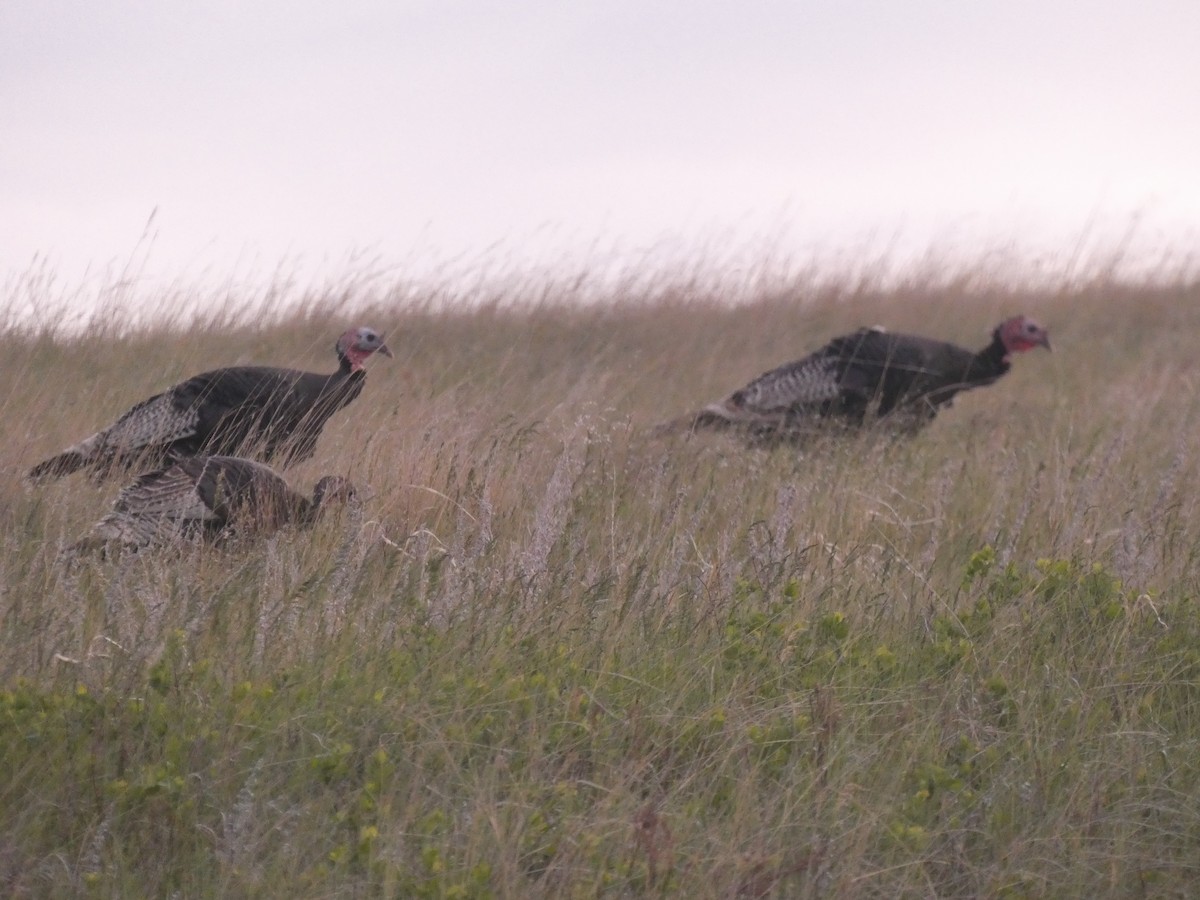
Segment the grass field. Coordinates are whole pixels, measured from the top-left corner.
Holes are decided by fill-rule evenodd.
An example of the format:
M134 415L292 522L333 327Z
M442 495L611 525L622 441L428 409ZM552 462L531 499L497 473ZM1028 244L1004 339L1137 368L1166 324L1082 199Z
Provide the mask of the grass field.
M735 289L682 275L601 284L530 277L480 286L474 308L455 306L456 291L346 289L313 296L295 315L240 316L236 289L222 311L187 325L140 324L116 308L86 338L49 325L11 325L0 337L4 363L0 469L0 893L10 897L1191 897L1200 892L1200 292L1197 282L1131 283L1104 276L1048 288L1021 287L993 272L951 279L927 275L885 288L850 278L741 279ZM329 424L313 459L287 473L305 491L327 471L370 487L370 501L301 531L222 549L196 545L68 566L59 554L105 512L119 486L76 477L31 489L20 478L29 465L106 424L135 401L205 368L250 362L332 371L335 336L360 321L384 330L397 359L372 359L364 395ZM996 321L1024 311L1048 326L1056 352L1024 354L999 384L966 395L914 440L867 437L794 450L748 450L724 436L660 441L649 430L860 324L881 323L982 347Z

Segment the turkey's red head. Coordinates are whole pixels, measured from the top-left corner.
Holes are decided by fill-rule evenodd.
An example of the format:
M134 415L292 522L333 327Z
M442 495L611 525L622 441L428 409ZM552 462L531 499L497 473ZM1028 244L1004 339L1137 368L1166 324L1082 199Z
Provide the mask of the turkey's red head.
M361 326L347 331L339 338L336 347L336 351L339 357L348 360L352 372L361 369L365 360L377 351L390 358L393 354L383 341L382 336L374 329L367 326Z
M1003 322L997 329L997 336L1003 344L1007 354L1027 351L1039 346L1051 351L1051 345L1047 331L1033 319L1023 315L1019 315Z

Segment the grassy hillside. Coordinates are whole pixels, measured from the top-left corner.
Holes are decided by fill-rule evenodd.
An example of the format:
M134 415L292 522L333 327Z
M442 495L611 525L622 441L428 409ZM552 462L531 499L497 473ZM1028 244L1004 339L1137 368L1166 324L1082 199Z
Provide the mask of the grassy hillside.
M886 290L847 280L741 283L734 297L689 277L603 286L526 279L485 288L475 309L455 308L453 291L315 295L299 314L238 318L236 289L223 312L189 326L138 325L116 313L86 337L47 324L0 333L5 385L0 410L0 885L5 896L620 897L1193 896L1200 885L1200 450L1200 287L1109 282L1039 291L984 274L948 284L933 277ZM304 490L329 471L370 487L370 502L301 532L219 550L203 545L69 566L59 554L103 514L119 487L76 477L32 489L20 477L32 463L103 426L135 401L202 369L247 361L333 370L332 341L348 323L383 328L397 359L373 359L364 396L330 423L313 459L287 473ZM997 320L1023 310L1049 326L1056 352L1026 354L998 385L966 395L914 440L857 439L796 450L748 450L724 437L657 441L649 426L690 410L858 325L877 322L982 347Z

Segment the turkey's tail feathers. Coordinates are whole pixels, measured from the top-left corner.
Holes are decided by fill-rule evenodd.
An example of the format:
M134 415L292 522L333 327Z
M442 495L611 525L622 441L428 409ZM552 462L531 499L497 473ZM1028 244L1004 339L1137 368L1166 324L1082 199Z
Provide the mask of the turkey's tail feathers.
M83 454L75 450L68 450L54 456L39 463L30 470L27 475L28 480L35 482L59 478L73 473L87 466L89 461Z
M102 559L112 559L127 553L136 553L141 549L141 545L135 542L118 539L110 536L96 535L90 535L73 543L62 552L61 559L70 564L81 562L81 558L97 552Z
M82 470L87 470L98 481L136 467L147 469L157 468L173 455L169 447L156 444L145 444L130 448L117 447L110 441L108 432L99 432L88 438L37 464L27 472L26 477L30 482L36 483L60 478Z
M95 466L103 454L106 432L102 431L93 435L34 466L27 474L27 478L34 482L62 477L88 467Z
M748 411L729 400L710 404L698 411L669 421L654 428L654 436L663 437L679 434L692 434L704 430L726 431L731 430L754 430L781 424L760 413Z
M690 436L702 431L710 431L734 434L756 446L768 447L780 444L800 446L822 435L838 430L839 423L829 421L818 413L811 416L798 415L786 410L766 412L744 408L733 397L709 405L694 413L670 421L656 427L652 433L657 439L683 435Z

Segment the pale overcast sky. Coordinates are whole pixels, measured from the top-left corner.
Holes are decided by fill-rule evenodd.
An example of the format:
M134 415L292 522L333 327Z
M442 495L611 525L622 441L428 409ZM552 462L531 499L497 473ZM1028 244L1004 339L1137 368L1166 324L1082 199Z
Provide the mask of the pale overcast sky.
M0 5L0 257L5 274L26 269L38 253L66 278L128 258L154 209L151 268L171 278L302 257L310 265L341 264L355 250L416 270L426 261L481 253L495 242L512 258L544 258L594 242L636 251L665 238L771 243L774 249L851 246L869 235L896 235L918 244L1043 239L1066 243L1092 220L1122 228L1135 210L1144 213L1143 240L1192 246L1200 223L1200 1L812 0L793 2L316 2L5 0Z

